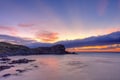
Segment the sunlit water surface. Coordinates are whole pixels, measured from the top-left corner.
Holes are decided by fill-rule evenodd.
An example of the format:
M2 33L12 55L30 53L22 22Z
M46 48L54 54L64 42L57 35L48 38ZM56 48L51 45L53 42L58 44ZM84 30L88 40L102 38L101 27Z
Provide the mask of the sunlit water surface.
M12 59L26 58L31 59L36 59L36 61L31 63L26 64L16 65L17 66L10 69L3 71L0 72L0 76L4 74L9 73L16 73L15 70L18 69L32 69L18 75L13 75L5 78L1 77L0 78L0 80L120 80L120 53L80 53L77 55L45 55L27 56L19 56L9 57ZM36 65L39 67L37 68L32 68L32 65Z

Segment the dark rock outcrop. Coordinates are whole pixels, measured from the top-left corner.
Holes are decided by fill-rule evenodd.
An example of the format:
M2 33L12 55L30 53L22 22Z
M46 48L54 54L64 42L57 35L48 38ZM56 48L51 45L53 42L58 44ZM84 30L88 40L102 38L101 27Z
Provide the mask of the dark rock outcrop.
M26 70L19 69L15 70L20 73L22 73L26 71Z
M4 42L0 42L0 56L5 56L20 55L29 55L44 54L72 54L72 53L65 51L65 49L64 45L59 44L49 47L45 47L31 48L21 45L12 44Z
M8 69L12 67L15 67L13 66L9 65L11 66L4 65L2 66L0 66L0 71L2 71Z
M0 57L0 61L9 61L12 60L6 57L2 57L1 59Z
M24 64L35 61L36 60L29 60L25 58L24 59L20 59L11 61L12 62L8 64Z
M5 74L1 77L8 77L12 75L8 73L9 74Z

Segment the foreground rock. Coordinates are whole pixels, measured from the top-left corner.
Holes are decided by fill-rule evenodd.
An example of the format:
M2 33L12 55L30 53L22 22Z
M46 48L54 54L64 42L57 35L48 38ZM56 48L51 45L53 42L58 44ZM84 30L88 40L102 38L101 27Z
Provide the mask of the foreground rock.
M74 54L66 51L65 52L65 48L64 45L62 45L60 44L49 47L45 47L31 48L21 45L12 44L4 42L0 42L0 56L8 56L23 55L29 55L44 54Z
M11 66L3 65L4 66L0 66L0 71L7 70L5 69L10 69L10 68L15 66Z
M12 60L6 57L2 57L1 56L0 61L9 61Z
M17 69L16 71L20 73L22 73L26 71L26 70Z
M5 74L1 77L8 77L12 75L8 73L9 74Z
M12 60L8 62L7 60L10 58L5 58L6 61L5 64L0 66L0 71L7 70L5 69L10 69L11 67L15 67L14 63L15 64L27 64L27 63L35 61L36 60L31 60L24 58L25 59ZM22 72L26 71L27 70L23 70L17 69L19 70L15 70L21 73ZM4 75L4 77L6 76L8 75ZM11 64L12 64L12 65L11 66ZM33 65L33 67L34 67L34 66Z
M36 60L30 60L23 58L25 59L20 59L11 61L9 64L24 64L35 61Z

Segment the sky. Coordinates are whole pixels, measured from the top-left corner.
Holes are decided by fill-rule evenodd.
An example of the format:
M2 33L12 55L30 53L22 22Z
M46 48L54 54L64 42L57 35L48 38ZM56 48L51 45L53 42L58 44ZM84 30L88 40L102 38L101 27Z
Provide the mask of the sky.
M73 40L80 39L84 39L88 37L95 36L99 36L109 34L113 32L120 31L120 0L0 0L0 34L2 35L6 35L18 37L26 38L34 40L41 43L53 43L61 41Z

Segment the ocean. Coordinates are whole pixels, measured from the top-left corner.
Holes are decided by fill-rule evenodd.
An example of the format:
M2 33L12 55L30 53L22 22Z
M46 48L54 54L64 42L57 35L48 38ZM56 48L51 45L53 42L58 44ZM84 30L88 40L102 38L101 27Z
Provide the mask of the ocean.
M120 53L80 53L76 55L71 54L69 55L41 55L23 56L13 56L9 58L14 59L22 59L20 58L34 59L37 61L26 64L16 64L15 67L10 68L0 72L0 80L120 80ZM25 72L21 73L17 73L16 70L17 69L22 69L26 70ZM7 77L2 77L2 75L6 74L10 73L8 74L15 74Z

